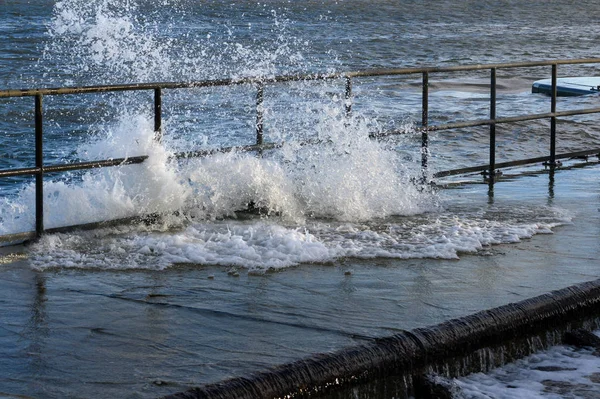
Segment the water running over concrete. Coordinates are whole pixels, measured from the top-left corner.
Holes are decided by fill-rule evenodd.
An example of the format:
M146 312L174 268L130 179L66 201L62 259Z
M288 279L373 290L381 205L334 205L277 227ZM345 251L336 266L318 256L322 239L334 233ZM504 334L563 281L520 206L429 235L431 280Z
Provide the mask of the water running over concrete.
M255 274L219 266L181 265L164 270L31 269L25 247L21 256L4 247L0 276L2 317L0 327L0 356L5 360L0 367L0 392L15 395L42 396L112 397L117 396L156 397L236 376L242 376L280 364L358 344L369 344L373 339L424 326L539 295L555 289L598 278L597 261L600 257L598 230L600 225L598 165L575 171L558 171L551 186L547 175L536 175L498 183L491 198L486 185L471 185L443 191L457 205L506 207L516 203L559 207L572 213L572 223L555 228L554 234L537 235L521 242L488 247L476 254L460 254L460 260L434 259L345 259L327 264L304 264L278 272Z

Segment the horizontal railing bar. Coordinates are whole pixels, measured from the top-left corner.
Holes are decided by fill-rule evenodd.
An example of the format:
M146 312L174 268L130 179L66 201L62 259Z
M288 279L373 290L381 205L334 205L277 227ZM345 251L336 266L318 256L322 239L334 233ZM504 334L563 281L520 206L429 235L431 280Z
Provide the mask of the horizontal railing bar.
M51 234L58 233L67 233L76 230L91 230L103 227L108 227L117 226L123 224L138 222L146 222L152 219L156 219L157 215L147 215L145 216L133 216L116 219L94 222L76 225L59 227L51 228L45 230L46 232Z
M44 173L50 173L79 170L126 165L135 164L139 164L147 160L148 155L125 158L75 163L50 165L43 167ZM225 153L234 151L245 152L270 150L282 147L285 143L267 143L260 145L237 146L177 153L172 156L177 159L201 157L212 155L219 153ZM0 178L14 177L18 176L33 175L38 174L41 168L30 168L12 169L0 170ZM316 144L317 142L308 141L299 144L302 145Z
M52 88L28 89L0 90L0 98L7 97L22 97L40 95L57 95L82 94L108 92L131 91L151 90L160 89L177 89L228 86L263 83L271 83L297 81L312 80L326 80L339 78L345 75L342 73L332 73L330 74L297 75L279 76L271 78L265 78L253 77L238 79L207 80L203 81L187 82L163 82L94 86L70 87Z
M149 157L146 155L142 156L137 156L125 158L121 158L106 160L77 163L57 165L50 165L44 167L44 172L49 173L78 170L83 169L89 169L124 165L139 164L145 161Z
M8 169L4 170L0 170L0 178L9 177L23 176L30 175L34 175L40 172L40 168L32 167L30 168Z
M0 90L0 98L42 95L58 95L143 90L191 88L252 84L261 83L272 83L298 81L327 80L341 78L389 76L398 75L407 75L425 73L487 70L492 68L501 69L535 67L558 65L568 65L600 63L600 58L581 59L508 63L484 64L477 64L441 67L422 67L379 69L336 73L285 75L270 77L251 77L235 79L206 80L191 82L161 82L115 85L51 88L29 89Z
M416 67L410 68L388 69L369 70L345 73L344 76L353 77L371 77L389 75L398 75L419 74L425 72L431 73L440 72L474 71L477 70L488 70L494 68L499 69L524 68L542 66L578 64L587 64L600 63L600 58L589 58L587 59L560 60L546 61L536 61L508 63L482 64L476 64L442 67Z
M544 119L548 119L552 117L563 117L581 115L587 114L600 113L600 108L591 108L589 109L573 110L548 113L534 114L510 117L491 119L483 119L463 122L459 122L440 125L430 125L425 128L417 127L410 131L417 133L424 130L431 131L436 131L449 130L461 128L474 127L495 124L501 124L535 120ZM371 138L378 138L409 133L409 130L404 129L369 134Z
M6 90L0 91L0 98L5 97L17 97L34 96L39 94L44 95L57 95L80 94L107 92L132 91L143 90L166 89L188 88L233 85L237 83L232 80L219 80L217 81L191 82L171 82L151 83L112 85L94 86L72 87L33 89L26 89Z
M120 158L108 160L93 161L76 163L51 165L45 166L43 168L29 168L16 169L0 170L0 178L28 175L34 175L40 172L40 169L43 169L43 173L49 173L69 171L88 169L107 167L122 165L138 164L143 162L149 157L144 155L145 156L138 156L126 158Z
M36 231L30 231L28 232L16 233L4 235L0 235L0 246L5 245L9 245L13 243L22 243L26 241L34 239L36 236Z
M483 171L487 171L489 168L489 164L481 165L438 172L433 174L433 177L437 178L470 173ZM551 156L541 156L543 157L538 157L506 162L495 164L496 169L500 169L537 163L549 161ZM596 149L572 152L555 155L555 159L563 159L586 156L593 155L600 155L600 148Z

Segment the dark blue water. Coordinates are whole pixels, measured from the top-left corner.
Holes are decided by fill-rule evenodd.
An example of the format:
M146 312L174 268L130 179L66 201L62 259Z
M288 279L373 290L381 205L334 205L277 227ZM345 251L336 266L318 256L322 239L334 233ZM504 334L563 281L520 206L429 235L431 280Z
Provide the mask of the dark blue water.
M0 52L0 88L12 88L84 85L157 81L197 80L215 78L433 65L471 64L545 59L594 57L593 46L600 28L590 11L595 4L579 3L577 7L562 2L497 3L438 2L433 13L430 5L419 2L378 2L376 8L367 2L353 0L340 2L317 1L299 4L281 1L234 3L224 1L190 2L181 0L162 3L139 1L122 4L115 2L90 4L74 1L43 1L32 4L18 1L3 2L0 28L3 36ZM183 134L186 149L193 139L195 148L204 142L198 138L198 131L210 131L211 139L225 127L229 137L217 136L214 145L241 143L255 118L248 109L254 93L223 93L222 89L216 96L237 99L233 102L184 93L166 101L166 113L176 120L169 137ZM47 98L47 158L49 163L77 159L76 150L81 141L87 141L109 119L114 119L115 110L123 107L122 100L99 99L91 98ZM370 84L357 85L357 110L384 126L397 125L406 119L419 121L417 93L379 82ZM4 166L27 166L31 161L31 99L3 100L2 143L5 150L0 160ZM523 101L536 110L548 106L520 98L519 94L529 91L530 80L549 76L549 70L532 69L502 72L499 83L509 91L507 102L499 101L499 114L507 116L521 109ZM433 94L430 124L488 113L475 102L442 93L439 102ZM305 122L302 115L295 114L281 129L271 120L265 125L277 132L295 130ZM587 67L565 68L562 74L594 75L594 69ZM517 137L514 144L532 148L526 137ZM487 75L466 73L479 83L487 81ZM392 100L400 96L407 99L403 107ZM274 104L270 117L282 117ZM565 148L571 149L574 143L565 139ZM148 107L139 105L141 112L150 113ZM465 78L464 74L452 76L454 80ZM461 90L472 91L463 85Z
M44 97L45 164L144 155L151 156L144 164L45 177L45 225L53 227L152 213L164 215L160 224L99 229L94 232L50 235L24 250L21 263L2 269L2 283L15 289L17 300L3 298L0 337L11 361L0 379L0 392L46 397L95 395L100 385L111 385L110 395L146 397L233 375L360 341L352 335L358 331L372 337L502 303L506 295L525 295L546 285L543 272L519 286L524 270L503 279L492 278L503 258L492 245L510 245L554 231L582 217L576 209L595 209L583 195L583 208L548 194L547 183L519 185L492 200L485 190L443 192L414 185L421 175L420 132L421 99L416 77L355 79L352 115L348 120L344 113L344 81L269 85L265 90L265 141L286 143L280 150L257 156L238 153L174 162L172 153L254 143L256 86L248 86L164 91L164 143L154 142L151 92ZM595 2L541 1L435 1L280 1L250 2L210 1L0 1L0 89L214 79L387 68L593 57L600 30ZM430 125L488 116L487 73L431 74ZM33 166L33 98L0 99L0 169ZM487 162L487 127L431 134L430 172ZM547 96L530 93L531 82L550 76L549 67L499 71L498 117L550 110ZM31 177L0 180L0 235L32 230L34 188ZM548 154L549 145L547 120L498 127L498 162ZM473 285L499 281L490 303L477 299L488 291L478 289L449 310L430 310L428 300L452 274L473 277ZM600 145L595 116L583 116L559 122L558 152L586 149ZM367 276L360 288L331 276L344 271L348 259ZM437 298L441 304L469 288L456 276ZM559 109L596 106L597 97L561 99ZM402 128L408 134L381 142L368 139L370 133ZM594 66L560 67L560 76L597 74ZM459 260L465 254L485 255L474 275ZM210 280L241 275L247 291L234 284L212 285ZM573 178L577 190L594 182L594 170ZM251 202L266 211L261 217L238 214ZM188 301L197 305L174 312L164 311ZM342 308L345 317L339 330L332 321ZM100 307L88 314L85 306L98 298ZM319 139L320 146L301 146L304 139ZM130 304L111 312L115 298ZM399 315L390 322L377 316L388 312ZM239 349L235 344L239 331L247 332ZM314 285L320 285L316 301L310 293ZM275 321L262 337L265 320ZM166 300L154 308L155 294ZM43 387L29 382L43 376ZM595 274L584 268L582 280ZM166 390L160 379L174 381ZM291 330L277 330L282 320Z

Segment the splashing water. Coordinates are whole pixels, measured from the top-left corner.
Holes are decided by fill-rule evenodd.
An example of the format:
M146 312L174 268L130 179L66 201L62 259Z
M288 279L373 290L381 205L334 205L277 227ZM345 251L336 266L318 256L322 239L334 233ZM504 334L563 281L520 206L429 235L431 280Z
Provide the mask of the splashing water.
M290 73L294 71L305 71L309 66L314 67L315 61L306 59L299 49L308 45L309 41L297 39L288 32L292 22L264 4L248 12L257 14L265 23L254 26L250 21L245 25L233 24L221 15L211 15L210 4L199 5L185 0L165 0L161 2L152 2L143 0L86 2L79 0L61 0L55 4L53 18L48 28L51 40L45 49L44 59L60 65L66 71L66 84L98 82L98 84L180 80L220 79L226 77L262 76L271 77L278 73ZM258 42L254 36L268 34L271 40ZM46 80L57 71L51 70L46 73ZM186 31L181 30L182 25L188 27ZM198 14L204 11L209 15Z
M420 164L407 161L398 150L404 141L411 143L413 134L389 143L368 138L377 121L358 111L349 119L343 111L339 82L319 83L302 82L266 92L265 111L267 139L284 142L283 147L260 155L233 151L204 158L175 159L178 151L243 144L254 128L254 109L241 103L239 89L184 90L166 94L162 143L155 142L151 113L140 94L101 95L104 107L99 120L87 127L88 134L69 160L87 161L147 154L145 163L84 172L44 182L46 228L153 214L161 215L160 224L101 229L95 232L48 235L30 249L33 267L165 268L178 263L232 265L260 271L296 265L305 262L323 262L345 257L433 257L456 258L460 252L474 252L491 243L510 242L539 233L548 233L560 217L542 224L529 220L509 225L470 215L461 220L440 214L442 208L436 192L412 183L421 175ZM264 6L249 10L264 16L259 24L219 24L218 18L198 18L198 9L183 1L150 2L105 0L98 2L58 0L48 30L49 40L42 59L49 64L44 81L67 85L143 82L253 76L271 77L279 74L322 69L321 62L304 55L311 42L289 33L293 22L280 11ZM0 235L33 229L35 186L25 184L16 196L1 199ZM261 210L261 216L237 219L250 206ZM258 41L252 35L260 29L273 39ZM170 13L159 12L160 7L169 7ZM308 138L319 144L305 144ZM240 88L253 93L254 87Z

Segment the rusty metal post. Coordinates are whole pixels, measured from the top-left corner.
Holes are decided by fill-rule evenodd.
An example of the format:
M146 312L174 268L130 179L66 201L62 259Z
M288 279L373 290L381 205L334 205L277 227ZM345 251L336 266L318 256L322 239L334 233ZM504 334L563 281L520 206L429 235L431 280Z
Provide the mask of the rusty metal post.
M550 150L550 167L552 168L556 166L556 117L552 115L551 120L551 127ZM552 64L552 82L551 105L551 113L556 113L557 95L557 64Z
M35 165L37 170L35 183L36 189L36 194L35 198L36 206L36 236L41 237L44 232L44 214L43 181L44 168L43 165L43 121L42 98L42 94L37 94L35 97Z
M263 102L264 98L264 86L263 82L258 84L256 99L256 145L263 145L263 132L264 110Z
M426 170L428 162L428 134L427 130L428 126L428 86L429 76L428 72L423 72L422 79L422 122L421 153L422 156L421 163L424 174Z
M351 114L352 108L352 82L351 77L347 76L346 75L345 92L345 98L344 96L345 104L345 114L346 118L349 118Z
M161 88L154 88L154 124L155 140L160 143L162 140L162 92Z
M493 184L495 177L495 160L496 138L496 126L495 122L496 116L496 105L497 73L496 68L491 68L490 83L490 118L491 122L489 128L490 132L489 153L489 176L490 184Z

